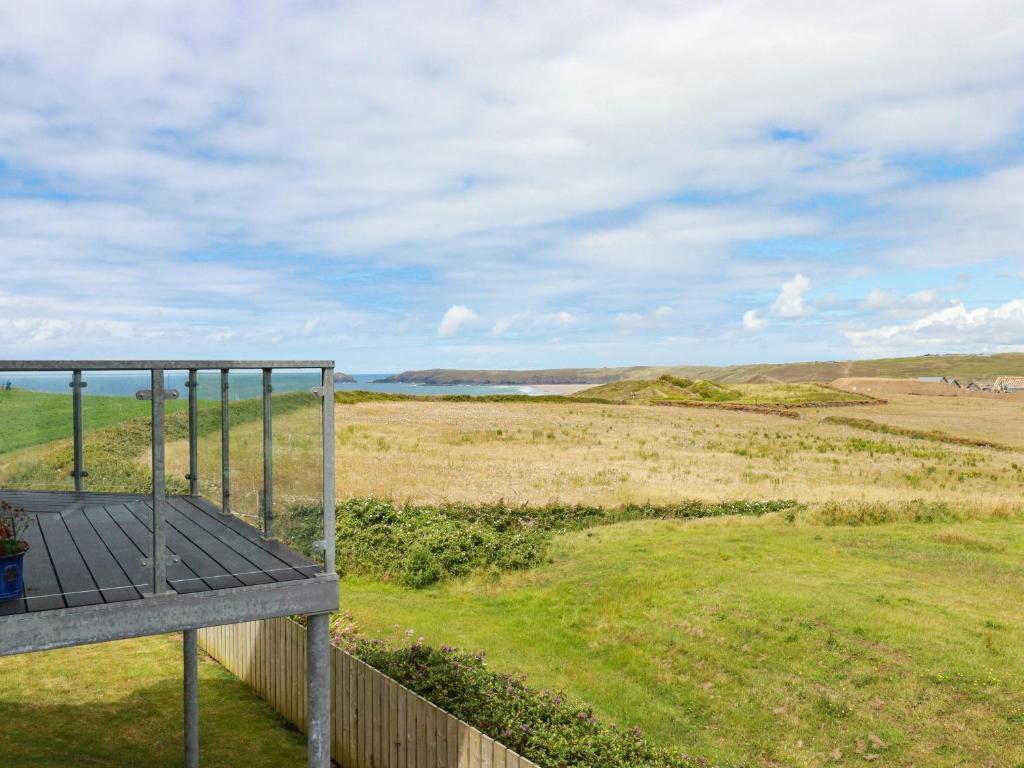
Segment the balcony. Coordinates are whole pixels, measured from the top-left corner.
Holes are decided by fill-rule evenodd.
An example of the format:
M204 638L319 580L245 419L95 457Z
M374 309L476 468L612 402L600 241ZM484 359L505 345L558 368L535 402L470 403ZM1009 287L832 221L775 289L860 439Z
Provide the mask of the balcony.
M0 656L177 631L184 632L185 722L185 766L199 766L196 629L298 614L309 616L308 674L309 766L329 766L330 666L328 651L328 614L339 606L334 546L334 466L333 361L0 361L0 384L7 396L32 377L49 376L45 384L66 380L71 397L55 395L59 415L67 399L68 430L48 424L58 447L68 443L69 471L0 471L0 498L28 516L22 597L0 603ZM326 511L312 551L300 552L276 536L274 449L275 384L278 376L307 413L316 414L320 433L309 441L318 446L319 478L314 501ZM148 455L134 458L131 470L145 470L144 489L137 477L122 490L116 472L107 471L91 486L87 416L106 412L128 398L101 400L105 395L84 396L91 379L108 390L114 380L123 390L129 375L140 378L134 419L107 418L106 440L118 444L118 429L124 430L124 445L139 438L140 427L148 431ZM261 480L255 494L233 490L232 421L240 403L262 423L261 440L251 440L258 424L248 419L245 445L259 445L247 468ZM184 477L167 476L168 403L183 433L173 440L189 470ZM203 447L218 442L215 466L202 464ZM253 396L231 399L234 383ZM219 414L218 434L211 434L210 418ZM22 462L37 458L28 448ZM179 380L186 395L172 385Z

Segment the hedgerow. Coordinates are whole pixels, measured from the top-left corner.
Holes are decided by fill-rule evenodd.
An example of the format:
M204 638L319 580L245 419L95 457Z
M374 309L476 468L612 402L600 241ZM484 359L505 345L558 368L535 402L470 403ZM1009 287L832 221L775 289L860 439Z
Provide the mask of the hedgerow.
M418 588L488 568L503 571L524 570L545 561L553 534L603 524L642 519L690 519L728 515L758 515L790 509L797 505L791 500L708 502L692 500L666 505L634 504L613 508L583 505L550 504L543 506L513 505L503 502L484 504L401 505L377 498L352 498L338 505L336 514L338 572L369 574ZM320 538L322 506L306 505L291 507L279 520L279 531L286 540L311 552L312 542Z
M591 707L560 692L530 688L523 677L494 672L487 667L484 653L468 654L447 646L437 649L409 639L402 643L390 644L378 639L367 639L359 635L349 615L343 613L333 624L335 644L458 718L467 722L531 761L547 768L689 768L709 765L706 759L658 748L648 742L640 728L621 729L597 719Z

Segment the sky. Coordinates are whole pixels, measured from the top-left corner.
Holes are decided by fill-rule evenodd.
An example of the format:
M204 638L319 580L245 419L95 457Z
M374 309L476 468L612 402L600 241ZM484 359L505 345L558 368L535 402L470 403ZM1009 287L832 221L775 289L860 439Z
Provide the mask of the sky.
M166 2L7 0L0 7L0 358L331 358L349 372L384 372L426 367L515 368L649 364L717 364L1024 350L1024 17L1018 0L881 1L553 2Z

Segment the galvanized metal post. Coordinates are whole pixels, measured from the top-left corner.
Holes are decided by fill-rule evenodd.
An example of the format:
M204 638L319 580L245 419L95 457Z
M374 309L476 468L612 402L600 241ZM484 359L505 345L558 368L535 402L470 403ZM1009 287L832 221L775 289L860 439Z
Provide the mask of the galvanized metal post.
M335 525L335 445L334 368L323 368L322 373L322 450L323 470L322 474L323 488L322 492L324 517L323 526L323 539L325 544L324 557L324 571L331 574L336 570L335 555L336 540Z
M222 495L221 512L226 515L230 513L230 473L229 450L229 369L221 369L220 379L221 383L221 463L222 485Z
M329 614L324 613L307 616L307 742L308 768L330 768L331 762L330 748L331 744L331 680L329 632Z
M183 634L184 725L185 768L199 768L199 702L198 669L198 631L194 629L186 629Z
M272 369L265 368L262 375L263 385L263 489L261 497L264 534L265 538L272 539L274 534L273 529L273 472L272 465L273 461L272 430Z
M189 392L188 417L189 427L189 472L187 478L189 482L189 493L193 496L198 496L198 382L196 369L189 369L187 385Z
M164 591L166 583L166 546L165 513L166 495L165 490L164 415L165 397L163 369L154 368L151 372L152 458L152 591L154 595Z
M82 390L83 386L81 370L73 370L70 384L72 391L73 439L73 467L72 474L74 481L74 488L77 493L84 490L84 449L83 445L84 425L82 402Z

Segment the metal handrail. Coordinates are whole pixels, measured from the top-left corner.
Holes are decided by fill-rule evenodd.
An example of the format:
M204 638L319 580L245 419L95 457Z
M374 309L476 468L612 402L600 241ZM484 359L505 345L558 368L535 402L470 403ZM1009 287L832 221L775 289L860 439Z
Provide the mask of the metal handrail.
M151 387L147 395L152 404L152 498L153 514L151 562L153 592L166 583L166 550L164 430L165 371L181 370L188 371L189 409L189 492L195 495L198 489L198 371L219 369L221 378L222 514L230 514L229 399L228 383L230 370L262 370L263 462L262 519L265 537L273 538L273 475L271 427L272 409L272 374L274 369L320 369L322 383L312 391L322 398L321 417L322 457L323 541L317 543L322 547L325 573L335 572L334 395L334 360L247 361L231 360L130 360L24 361L0 360L0 372L72 372L73 475L76 492L84 492L87 474L84 467L84 425L82 414L82 371L150 371Z
M28 371L43 372L47 371L102 370L189 370L239 369L252 370L270 368L288 369L295 368L334 368L335 363L331 360L138 360L0 360L0 371Z

